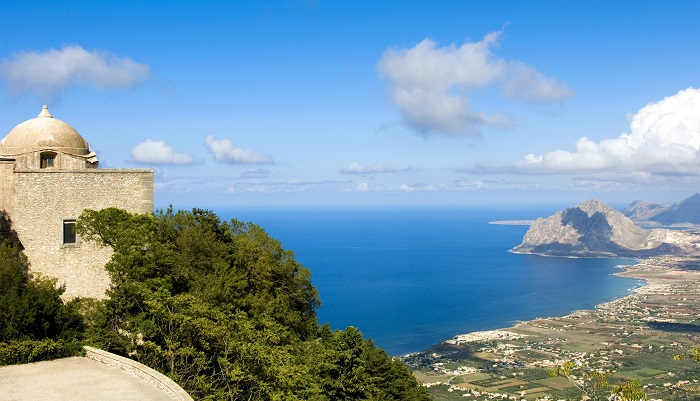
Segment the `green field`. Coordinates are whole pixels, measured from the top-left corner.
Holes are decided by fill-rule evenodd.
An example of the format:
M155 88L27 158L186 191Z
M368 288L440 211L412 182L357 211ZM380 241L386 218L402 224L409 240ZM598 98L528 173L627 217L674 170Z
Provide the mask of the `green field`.
M455 370L461 366L479 368L478 373L462 374L448 385L433 385L428 390L435 400L464 400L466 394L470 400L487 400L501 398L504 393L521 400L533 401L540 398L580 400L583 394L565 377L550 377L547 372L566 361L576 361L576 375L596 371L604 373L611 385L620 385L638 379L650 397L666 401L700 400L700 364L689 359L675 360L674 355L687 353L700 344L700 323L696 317L700 315L700 272L665 273L669 270L650 271L653 280L664 284L661 291L643 295L634 295L613 303L606 308L561 318L554 318L525 322L506 330L527 336L519 339L474 341L463 345L439 345L405 360L416 371L416 376L422 383L446 382L450 375L431 376L425 372L436 371L440 365Z

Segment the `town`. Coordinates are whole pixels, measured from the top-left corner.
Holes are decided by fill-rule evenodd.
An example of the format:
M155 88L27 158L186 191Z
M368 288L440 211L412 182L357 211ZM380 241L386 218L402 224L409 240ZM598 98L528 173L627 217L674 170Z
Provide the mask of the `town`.
M422 352L401 357L413 370L419 381L428 388L435 400L467 399L478 400L502 399L517 400L543 400L580 399L584 395L573 383L581 377L552 377L550 372L570 360L579 372L597 372L605 375L612 384L620 384L638 379L650 400L697 399L700 395L700 365L686 358L673 358L687 353L700 345L700 272L697 258L664 256L645 260L636 265L626 267L619 275L647 280L647 285L637 289L631 295L600 305L594 310L576 311L567 316L555 318L543 318L521 323L506 329L458 335Z

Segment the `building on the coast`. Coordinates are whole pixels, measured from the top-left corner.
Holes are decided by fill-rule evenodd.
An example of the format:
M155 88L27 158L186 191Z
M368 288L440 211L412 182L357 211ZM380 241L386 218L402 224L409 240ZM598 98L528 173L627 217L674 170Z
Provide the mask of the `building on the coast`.
M97 158L81 135L71 125L52 117L45 105L38 117L19 123L0 143L0 207L16 232L29 262L31 273L57 278L58 283L66 286L65 299L77 296L103 298L110 281L103 267L111 256L111 249L84 242L73 232L76 219L84 209L98 210L109 207L118 207L134 213L153 213L153 171L146 169L99 169Z

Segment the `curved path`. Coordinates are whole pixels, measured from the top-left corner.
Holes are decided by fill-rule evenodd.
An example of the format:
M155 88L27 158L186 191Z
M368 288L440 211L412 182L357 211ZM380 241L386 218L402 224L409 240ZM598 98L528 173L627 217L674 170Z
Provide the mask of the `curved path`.
M174 401L168 394L153 384L121 369L84 357L72 357L63 359L20 365L15 365L0 367L0 401L68 401L91 400L116 401Z

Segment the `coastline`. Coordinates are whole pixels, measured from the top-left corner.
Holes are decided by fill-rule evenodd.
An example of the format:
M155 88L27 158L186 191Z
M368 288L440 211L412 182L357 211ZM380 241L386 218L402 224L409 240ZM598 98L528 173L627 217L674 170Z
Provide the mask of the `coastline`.
M645 284L632 290L629 294L601 304L590 310L575 310L565 316L542 318L519 322L510 327L494 330L459 334L423 351L401 357L413 370L418 380L433 391L442 391L479 398L475 394L492 395L505 392L528 400L546 396L557 397L566 389L567 383L546 377L546 371L572 359L579 365L599 369L603 367L620 379L636 379L648 383L647 391L651 394L667 394L664 400L674 391L700 391L697 374L697 365L675 363L681 370L676 373L658 369L671 362L674 356L700 344L700 259L694 257L662 256L638 260L638 264L618 266L623 270L613 275L643 280ZM532 376L534 371L538 379L532 381L519 378ZM694 373L687 377L684 368ZM517 387L524 391L507 391ZM647 377L639 372L652 373ZM658 366L653 365L658 358Z
M521 225L528 226L532 225L535 221L536 220L497 220L495 221L489 221L488 224L495 225Z
M592 309L587 309L575 310L565 315L560 316L542 317L538 317L534 319L519 321L511 326L489 330L477 331L459 334L451 338L441 341L440 344L445 343L450 344L458 344L462 342L470 342L478 340L498 340L507 339L513 337L513 330L517 329L518 327L528 325L541 320L564 319L571 318L592 312L599 309L610 309L643 292L644 289L653 286L649 281L654 279L646 275L635 273L641 271L639 266L650 262L645 260L640 260L637 264L631 265L620 265L616 267L624 271L613 273L613 275L623 277L642 280L645 284L639 287L631 289L631 293L597 305ZM605 258L602 256L570 256L570 258ZM551 255L534 253L535 255L549 257L561 257ZM427 350L425 350L407 355L418 354ZM428 350L434 348L438 344L428 348ZM524 252L521 254L534 254Z

